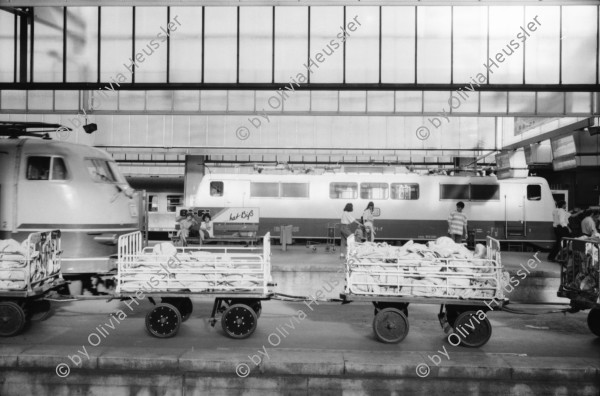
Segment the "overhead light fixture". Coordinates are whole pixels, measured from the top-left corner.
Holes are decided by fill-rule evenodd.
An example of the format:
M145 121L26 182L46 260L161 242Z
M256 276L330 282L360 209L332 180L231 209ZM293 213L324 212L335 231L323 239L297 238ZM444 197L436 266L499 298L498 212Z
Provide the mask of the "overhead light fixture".
M84 131L88 134L90 134L96 131L97 131L97 124L93 123L89 124L87 124L83 126Z

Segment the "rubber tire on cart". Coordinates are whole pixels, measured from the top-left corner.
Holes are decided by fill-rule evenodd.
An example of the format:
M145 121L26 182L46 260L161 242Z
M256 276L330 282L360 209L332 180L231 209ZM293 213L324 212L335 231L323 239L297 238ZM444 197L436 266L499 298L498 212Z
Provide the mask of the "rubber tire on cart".
M191 314L193 311L193 304L190 298L172 298L166 297L168 298L161 298L161 302L166 304L170 304L176 307L180 311L181 319L182 323L186 321L190 318Z
M373 322L373 329L376 336L380 341L387 343L399 343L407 336L409 329L409 323L405 313L396 308L388 308L390 307L379 310L379 311L375 316Z
M597 336L600 337L600 308L592 308L588 314L587 321L588 326L592 333Z
M249 337L255 330L257 326L257 315L253 309L249 306L244 304L233 304L226 309L221 318L221 322L223 330L229 337L237 339L243 339Z
M460 337L460 345L473 348L480 347L487 343L491 337L492 331L491 324L486 316L483 320L477 318L476 311L467 311L458 315L453 326L455 333ZM474 326L474 330L470 327L468 326ZM463 337L461 333L465 334L467 335Z
M157 305L147 313L145 322L147 330L154 336L158 338L169 338L176 335L182 322L182 318L178 309L171 304L166 303L162 303Z
M0 336L4 337L8 337L16 335L22 330L26 323L26 316L22 308L14 302L10 301L0 301Z
M27 305L27 315L30 321L43 321L47 319L51 316L52 312L52 307L50 301L43 299L38 299L40 300L30 301Z
M401 310L408 319L408 312L407 305L387 304L384 302L376 302L378 303L374 303L374 315L377 315L380 310L387 308L395 308Z

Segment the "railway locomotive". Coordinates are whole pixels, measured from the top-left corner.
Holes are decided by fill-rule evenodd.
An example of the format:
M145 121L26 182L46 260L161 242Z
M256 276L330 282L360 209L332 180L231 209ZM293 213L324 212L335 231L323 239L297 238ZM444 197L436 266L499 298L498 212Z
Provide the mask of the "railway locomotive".
M24 240L32 232L60 229L62 233L62 271L66 278L84 279L91 274L106 274L115 269L118 237L123 234L138 230L140 226L140 202L135 192L131 189L112 158L105 152L97 148L55 140L35 138L29 133L6 133L6 124L3 133L13 138L0 139L0 239Z

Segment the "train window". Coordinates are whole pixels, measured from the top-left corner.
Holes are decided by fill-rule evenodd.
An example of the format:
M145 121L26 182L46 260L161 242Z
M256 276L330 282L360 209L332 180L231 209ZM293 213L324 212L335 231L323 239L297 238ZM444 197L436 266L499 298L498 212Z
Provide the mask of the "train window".
M360 193L361 199L378 200L388 199L389 184L385 183L361 183L361 189Z
M108 161L100 159L85 159L86 166L90 175L95 181L112 182L117 182L117 178L113 172L112 168L109 165Z
M261 182L263 183L256 182L258 183L251 183L250 196L253 197L268 197L275 198L279 197L279 183L269 183Z
M67 171L66 166L63 159L58 157L54 157L52 161L52 180L66 180L67 178Z
M158 196L156 195L148 195L148 212L158 212Z
M223 196L224 190L224 183L221 181L211 181L210 184L210 196L216 197L220 197Z
M527 199L529 200L536 201L540 201L542 196L541 187L540 185L528 185L527 188Z
M281 183L281 197L292 198L309 198L309 183Z
M393 183L391 185L391 198L395 200L419 200L419 184Z
M474 201L499 200L499 185L470 185L470 199Z
M330 198L335 199L356 199L358 196L358 184L350 182L334 182L330 184Z
M117 164L113 161L112 161L107 162L107 163L116 182L121 183L127 183L125 179L121 173L120 172Z
M49 180L50 170L51 157L41 156L34 157L28 157L26 176L27 180Z
M442 184L440 186L440 199L468 200L469 200L469 185Z
M183 204L183 196L181 195L167 195L167 212L176 212L176 207L178 206L182 206Z

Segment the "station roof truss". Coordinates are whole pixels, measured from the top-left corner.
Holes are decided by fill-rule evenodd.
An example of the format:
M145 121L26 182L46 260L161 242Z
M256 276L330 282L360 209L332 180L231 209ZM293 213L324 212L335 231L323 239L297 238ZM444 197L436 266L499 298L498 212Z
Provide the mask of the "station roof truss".
M153 1L137 2L108 0L93 3L89 0L33 1L8 0L0 4L0 120L60 123L76 130L81 118L99 124L99 133L82 139L73 134L68 138L116 151L123 149L134 155L144 149L169 154L175 150L213 148L226 159L226 150L269 155L269 150L301 150L304 157L315 155L315 161L328 161L319 150L332 150L339 154L348 149L371 158L374 151L389 149L400 153L437 152L433 163L444 162L449 152L456 156L484 155L506 148L522 147L535 140L535 133L554 135L539 129L560 120L559 133L582 133L581 123L593 127L600 112L600 6L597 1L442 1L287 1L184 0L172 6ZM431 139L422 139L414 132L426 124L432 132ZM235 131L241 125L250 128L250 139L239 139Z

